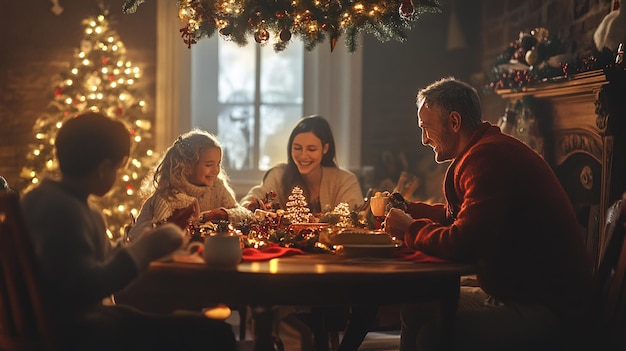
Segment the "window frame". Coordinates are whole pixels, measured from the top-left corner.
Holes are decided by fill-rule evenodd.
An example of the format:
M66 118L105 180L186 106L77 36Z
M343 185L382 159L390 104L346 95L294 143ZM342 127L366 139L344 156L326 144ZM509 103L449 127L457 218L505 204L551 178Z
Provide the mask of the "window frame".
M361 149L362 51L361 38L359 38L358 49L353 53L349 52L343 43L339 43L332 52L325 41L311 51L305 51L303 72L304 76L303 81L307 83L304 87L303 115L319 114L327 118L333 130L336 146L338 163L342 168L357 170L361 168ZM191 51L180 38L179 31L181 24L177 17L172 15L178 13L177 3L170 0L157 0L157 48L155 114L155 151L164 152L178 136L192 128L192 114L201 112L202 105L194 103L193 92L201 89L201 81L193 80ZM263 172L248 171L230 175L231 183L239 198L261 181ZM215 116L214 129L207 131L217 133L217 116ZM204 79L217 79L217 77L205 76Z

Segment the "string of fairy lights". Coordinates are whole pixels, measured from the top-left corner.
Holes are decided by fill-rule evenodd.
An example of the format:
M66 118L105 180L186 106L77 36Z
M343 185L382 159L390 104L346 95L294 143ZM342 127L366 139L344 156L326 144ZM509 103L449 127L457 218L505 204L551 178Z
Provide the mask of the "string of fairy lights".
M182 40L190 47L200 39L213 36L216 32L225 39L233 41L242 46L247 44L250 36L259 44L273 43L275 51L284 50L294 36L302 40L307 50L311 50L328 37L332 52L340 36L344 36L348 50L353 53L356 49L356 37L361 32L371 33L381 41L395 40L400 41L406 40L406 32L422 14L442 12L437 0L252 0L178 0L178 16L184 26L180 29ZM134 13L144 0L127 0L123 7L123 13Z

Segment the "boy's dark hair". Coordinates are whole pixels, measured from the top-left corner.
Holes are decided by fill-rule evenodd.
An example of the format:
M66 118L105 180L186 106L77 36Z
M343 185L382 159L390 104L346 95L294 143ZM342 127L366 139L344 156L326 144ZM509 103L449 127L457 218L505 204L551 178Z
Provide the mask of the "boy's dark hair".
M109 118L99 113L88 112L77 116L65 122L58 132L55 140L56 154L61 172L65 175L74 176L82 176L96 169L103 160L110 160L115 163L119 162L130 154L130 135L123 123Z

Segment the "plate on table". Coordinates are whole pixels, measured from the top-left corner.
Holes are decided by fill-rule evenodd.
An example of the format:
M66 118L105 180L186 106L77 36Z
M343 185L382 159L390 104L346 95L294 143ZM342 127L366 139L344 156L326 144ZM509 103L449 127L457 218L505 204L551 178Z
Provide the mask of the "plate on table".
M393 244L345 244L341 246L339 254L345 257L364 257L387 258L391 258L393 251L397 246Z

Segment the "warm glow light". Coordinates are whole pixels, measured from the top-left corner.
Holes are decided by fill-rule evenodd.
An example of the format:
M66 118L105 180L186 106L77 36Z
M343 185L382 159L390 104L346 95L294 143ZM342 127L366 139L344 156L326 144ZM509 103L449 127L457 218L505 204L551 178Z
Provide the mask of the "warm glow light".
M126 208L124 205L119 205L117 208L118 211L120 212L124 212Z
M71 71L72 74L76 75L78 73L78 69L77 68L73 68Z
M85 59L82 61L83 65L87 66L85 65L89 65L90 61L88 59Z
M117 86L117 82L113 81L113 83L112 81L110 85L112 88L116 88Z
M134 140L138 143L141 142L142 138L139 136L135 136Z
M140 163L137 159L133 159L131 162L134 166L138 168L141 167L141 161Z
M124 175L122 178L122 179L124 182L128 182L130 178L128 175Z
M277 273L278 271L278 260L274 259L271 259L269 262L269 272L273 274Z
M36 139L43 139L45 136L46 135L42 133L38 133L35 135Z
M203 310L203 313L205 317L210 319L217 320L225 320L230 317L231 313L231 309L227 306L222 304L220 304L216 306L211 308L207 308Z
M70 98L66 98L65 103L69 105L70 104L72 103L72 99Z
M55 127L58 129L60 129L62 125L62 121L61 123L60 121L56 123Z
M39 156L41 152L39 149L35 149L34 151L33 149L33 153L35 156Z
M151 150L147 150L146 153L147 156L152 156L153 155L153 151Z

